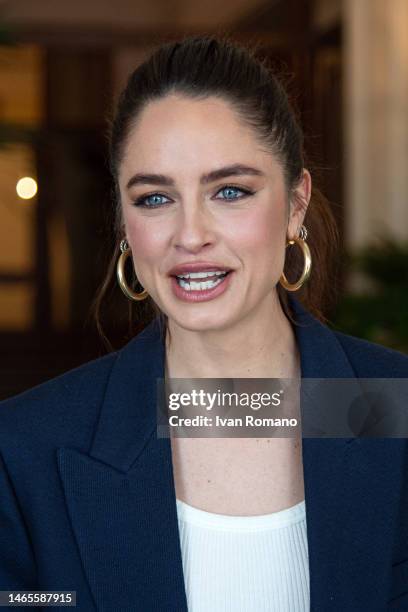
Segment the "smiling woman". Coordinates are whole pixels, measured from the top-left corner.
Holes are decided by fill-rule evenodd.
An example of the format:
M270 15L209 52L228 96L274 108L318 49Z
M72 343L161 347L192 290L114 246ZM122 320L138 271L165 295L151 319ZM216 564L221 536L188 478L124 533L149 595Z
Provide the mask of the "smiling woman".
M96 300L97 319L111 282L117 282L136 314L142 302L149 305L153 320L122 348L7 401L0 406L0 589L75 590L78 611L235 612L378 611L408 608L408 456L406 439L309 438L291 430L306 417L318 418L322 407L306 404L303 393L295 397L285 437L274 437L269 413L258 412L243 436L221 437L204 431L221 418L218 409L197 416L201 436L180 437L169 422L166 436L158 435L159 380L173 393L182 384L206 379L206 387L243 387L259 394L262 384L288 379L297 384L306 379L408 378L408 356L332 330L324 324L323 310L332 285L329 263L337 245L337 231L328 202L314 187L305 163L302 132L281 83L255 53L226 39L202 36L162 45L131 74L111 124L111 168L116 190L116 244L106 278ZM133 281L127 281L125 262L133 262ZM227 421L241 427L233 409ZM196 419L187 414L188 429L192 429Z
M203 236L190 236L197 218L205 219L224 234L226 224L235 243L246 244L248 235L259 244L258 254L251 249L253 258L268 256L261 269L276 288L269 299L278 299L287 317L292 318L286 291L296 288L302 301L317 318L324 321L324 308L333 297L334 283L328 281L338 241L338 231L328 202L313 185L305 165L302 133L282 86L263 61L256 59L254 53L227 40L200 37L161 46L151 58L135 70L121 96L111 130L111 166L116 188L116 230L118 239L107 277L95 301L96 318L101 334L100 311L114 275L122 238L126 235L137 276L130 283L148 284L154 268L148 263L149 251L141 236L153 242L159 230L163 245L166 239L162 227L172 232L169 222L178 227L179 237L189 250L181 263L196 263L209 248L203 249L197 259L193 244ZM162 302L164 285L157 280L165 275L167 262L174 257L167 252L153 279L155 286L145 295L151 313L167 327L168 313ZM179 300L202 303L214 295L198 294L197 283L169 282ZM229 263L236 279L237 255L219 253L229 260L203 262L225 268ZM303 238L307 232L301 225L310 200L307 216L308 228L313 237L310 247ZM240 293L250 309L254 290L250 286ZM130 329L139 315L136 307L130 310ZM255 278L247 263L240 271L248 278ZM187 315L206 317L208 308L196 315L189 307ZM315 274L306 282L309 272L314 261ZM261 239L273 246L265 252ZM290 282L282 269L285 263ZM234 280L227 277L222 287ZM152 243L157 259L161 256ZM200 285L201 292L211 287Z

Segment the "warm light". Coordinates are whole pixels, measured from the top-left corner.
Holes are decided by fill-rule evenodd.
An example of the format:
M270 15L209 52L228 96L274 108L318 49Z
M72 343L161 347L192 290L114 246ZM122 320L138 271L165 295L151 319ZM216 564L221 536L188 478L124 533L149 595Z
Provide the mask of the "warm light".
M23 199L30 199L34 197L37 192L37 184L35 180L31 177L23 177L17 182L16 189L18 196Z

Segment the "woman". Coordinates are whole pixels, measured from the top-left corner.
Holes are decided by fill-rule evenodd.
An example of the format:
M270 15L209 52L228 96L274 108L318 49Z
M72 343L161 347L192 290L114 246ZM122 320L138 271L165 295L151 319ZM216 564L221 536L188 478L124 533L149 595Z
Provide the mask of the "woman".
M224 39L195 37L162 46L132 74L118 104L111 131L111 160L117 195L117 245L110 272L116 268L120 287L137 308L146 299L158 316L122 349L91 362L9 400L1 406L0 585L3 590L75 590L77 610L200 611L342 611L408 609L408 579L407 444L405 439L309 438L281 438L157 438L156 380L186 378L343 378L408 377L408 358L401 353L331 330L323 324L320 310L329 281L327 263L337 233L327 205L312 187L310 174L304 167L302 134L280 83L251 52ZM125 261L131 256L140 287L137 292L125 278Z

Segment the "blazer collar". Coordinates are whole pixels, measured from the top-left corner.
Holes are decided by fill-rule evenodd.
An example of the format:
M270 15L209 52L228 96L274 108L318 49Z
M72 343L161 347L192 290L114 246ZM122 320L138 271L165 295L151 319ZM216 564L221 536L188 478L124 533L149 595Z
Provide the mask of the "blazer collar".
M127 473L156 427L156 379L164 377L164 346L157 318L123 348L119 352L109 380L99 422L90 455L121 470ZM290 302L299 325L294 327L300 354L302 378L355 378L355 373L344 351L333 332L310 314L295 297L289 296ZM343 439L338 439L340 447L345 443Z
M157 318L119 352L109 379L94 438L88 455L70 447L58 449L58 465L70 515L86 575L98 610L146 610L187 612L179 538L170 439L156 437L156 379L164 377L164 347ZM383 580L384 555L390 554L388 541L378 530L379 526L392 519L396 510L395 469L401 463L400 446L388 444L392 440L330 439L304 438L302 446L309 555L311 610L338 610L355 609L360 597L364 597L365 609L376 609L376 587ZM295 331L300 353L302 378L353 378L355 373L335 334L306 311L296 299L290 296L290 301L298 322ZM369 592L363 594L355 577L368 573L377 580ZM389 509L379 514L378 499L390 499ZM358 540L368 544L363 556L356 547ZM387 462L381 462L381 475L377 473L382 452L387 453Z

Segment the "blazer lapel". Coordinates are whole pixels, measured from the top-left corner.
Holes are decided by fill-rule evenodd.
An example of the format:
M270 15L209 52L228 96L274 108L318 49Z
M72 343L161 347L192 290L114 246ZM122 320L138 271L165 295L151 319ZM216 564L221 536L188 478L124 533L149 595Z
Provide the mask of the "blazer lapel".
M187 606L180 549L170 439L156 439L156 378L164 378L164 351L157 322L154 322L120 351L110 376L94 439L88 455L72 448L59 448L58 453L58 465L65 493L67 505L86 576L98 611L120 611L153 610L160 612L187 612Z
M87 579L94 597L97 610L154 610L158 612L188 612L180 547L170 439L156 437L156 380L164 377L164 346L157 319L120 351L110 376L93 443L88 454L72 448L58 448L58 464L69 513ZM383 569L390 554L390 535L383 525L395 518L398 494L394 483L400 475L397 468L402 465L402 447L394 440L328 439L303 438L303 460L310 570L311 610L357 610L364 597L364 609L376 609L376 597L387 579ZM291 295L291 303L302 327L294 327L300 352L303 378L353 378L355 374L345 353L333 332L313 318ZM360 589L366 575L371 590ZM389 499L389 505L378 504L380 499Z
M404 439L335 438L306 438L302 440L309 561L311 611L385 610L384 594L388 592L393 542L392 526L396 524L404 462ZM302 378L355 378L356 374L344 350L333 332L308 313L296 299L290 298L300 326L295 326L297 342L300 349ZM301 411L313 409L310 402L306 401L301 391Z

